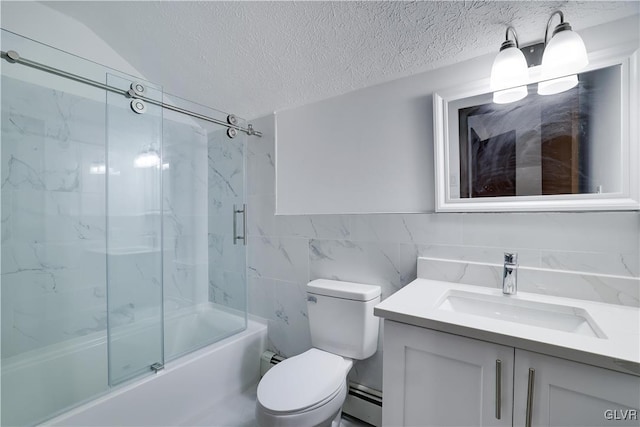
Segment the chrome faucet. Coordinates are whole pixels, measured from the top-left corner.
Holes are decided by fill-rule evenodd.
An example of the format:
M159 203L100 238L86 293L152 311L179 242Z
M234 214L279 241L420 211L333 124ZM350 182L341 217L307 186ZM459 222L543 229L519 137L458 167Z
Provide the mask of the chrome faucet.
M512 295L517 293L517 270L518 266L517 261L517 253L504 253L503 283L503 287L502 292L506 295Z

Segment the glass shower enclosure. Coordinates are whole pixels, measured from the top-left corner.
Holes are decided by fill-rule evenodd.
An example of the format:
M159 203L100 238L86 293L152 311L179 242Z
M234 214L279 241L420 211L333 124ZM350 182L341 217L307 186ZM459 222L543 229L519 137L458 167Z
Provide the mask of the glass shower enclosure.
M162 87L57 50L2 30L2 52L15 51L23 58L103 84L93 85L51 71L2 60L1 103L1 337L2 425L33 425L143 375L151 375L167 362L243 330L246 326L246 245L239 239L245 214L244 167L246 136L240 131L234 139L227 137L226 114L165 93ZM143 92L146 102L121 94L133 88Z

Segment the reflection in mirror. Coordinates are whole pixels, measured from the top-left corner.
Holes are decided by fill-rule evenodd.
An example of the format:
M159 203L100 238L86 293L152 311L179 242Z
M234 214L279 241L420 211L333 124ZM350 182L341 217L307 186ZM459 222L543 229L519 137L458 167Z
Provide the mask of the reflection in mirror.
M537 84L528 85L528 97L510 104L494 104L491 93L450 101L448 105L449 129L449 195L451 199L462 199L513 196L530 196L611 193L620 193L622 189L622 177L620 163L622 152L622 122L621 65L616 65L579 74L579 85L569 90L555 95L537 95Z

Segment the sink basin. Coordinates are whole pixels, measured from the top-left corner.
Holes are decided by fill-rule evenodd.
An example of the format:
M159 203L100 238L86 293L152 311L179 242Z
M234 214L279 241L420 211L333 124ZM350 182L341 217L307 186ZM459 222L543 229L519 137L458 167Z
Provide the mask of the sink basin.
M483 294L458 290L449 290L436 306L441 310L496 319L582 335L600 338L607 338L585 309L576 307L532 301L523 300L508 296Z

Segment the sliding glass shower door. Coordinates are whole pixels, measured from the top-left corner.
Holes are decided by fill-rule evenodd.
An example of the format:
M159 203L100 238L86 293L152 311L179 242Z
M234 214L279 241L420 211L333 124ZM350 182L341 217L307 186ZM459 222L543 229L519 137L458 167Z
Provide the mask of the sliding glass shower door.
M111 386L151 370L161 369L165 362L231 335L246 327L246 246L244 238L246 215L244 200L244 157L246 138L243 134L230 139L226 127L206 120L210 117L226 120L225 113L163 93L161 88L148 82L108 75L108 85L122 89L139 88L144 99L126 98L116 93L107 93L107 263L109 331L109 377ZM158 103L178 107L164 109ZM184 114L184 110L195 112L196 116Z
M163 220L164 346L167 361L236 333L246 327L246 247L242 239L233 239L234 223L237 237L243 237L243 225L247 215L244 211L244 155L246 138L244 134L229 138L225 127L202 118L191 116L165 108L163 124L163 153L162 182ZM198 115L225 121L228 114L165 93L164 103L194 112Z
M107 280L109 356L109 383L114 385L163 365L163 329L162 224L161 193L163 110L160 106L138 99L131 99L110 91L106 95L107 118L106 122L107 150L106 165L107 173ZM107 85L125 90L136 87L148 98L162 102L162 89L148 82L128 79L107 73Z
M124 97L117 93L107 93L107 267L109 330L109 378L111 386L151 370L161 369L165 362L238 332L246 327L246 248L244 233L246 221L244 167L245 135L229 138L226 127L210 122L207 118L227 119L225 113L163 93L161 88L148 82L108 75L108 85L122 89L135 88L142 90L140 99ZM163 109L158 103L175 107ZM193 115L183 114L184 110L197 113Z

